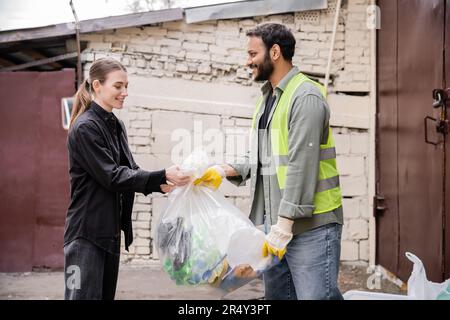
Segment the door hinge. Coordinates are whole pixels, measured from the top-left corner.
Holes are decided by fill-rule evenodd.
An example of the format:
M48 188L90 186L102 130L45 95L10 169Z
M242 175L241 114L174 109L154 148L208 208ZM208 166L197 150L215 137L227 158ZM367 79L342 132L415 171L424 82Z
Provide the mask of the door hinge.
M375 195L374 198L374 203L373 201L374 207L373 214L375 217L379 215L385 213L383 212L387 210L387 208L385 204L385 197L381 195Z

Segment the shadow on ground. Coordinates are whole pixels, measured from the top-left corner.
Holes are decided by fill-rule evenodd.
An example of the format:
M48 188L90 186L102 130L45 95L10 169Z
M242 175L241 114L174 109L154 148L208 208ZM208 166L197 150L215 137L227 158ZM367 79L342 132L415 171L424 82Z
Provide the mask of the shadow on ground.
M235 299L263 299L264 291L262 281L258 279L235 291L226 295L222 292L207 286L196 287L176 286L161 269L159 264L154 262L147 265L136 266L126 265L121 266L116 294L116 299L133 300L174 299L186 300ZM64 285L63 272L28 272L26 273L0 273L0 299L4 300L11 299L19 300L24 299L48 299L52 300L63 299ZM339 285L342 293L351 290L357 290L370 291L367 287L367 279L372 275L367 272L367 267L360 266L342 265L340 270ZM400 294L406 294L406 292L386 279L382 279L379 284L379 288L371 291Z

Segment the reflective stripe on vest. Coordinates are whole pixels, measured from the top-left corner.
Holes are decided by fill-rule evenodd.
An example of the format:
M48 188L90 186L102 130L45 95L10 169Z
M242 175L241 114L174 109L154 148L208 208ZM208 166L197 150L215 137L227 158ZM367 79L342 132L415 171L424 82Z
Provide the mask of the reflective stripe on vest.
M288 117L292 98L297 88L305 82L309 82L315 85L320 91L325 98L326 94L324 87L300 73L291 79L276 106L270 125L272 153L272 159L276 169L277 179L281 190L284 190L286 181L288 166ZM341 206L342 199L338 173L336 163L336 152L331 127L329 127L328 138L326 144L320 144L320 157L318 181L314 198L315 214L331 211ZM257 129L256 118L264 100L260 96L253 116L252 129Z

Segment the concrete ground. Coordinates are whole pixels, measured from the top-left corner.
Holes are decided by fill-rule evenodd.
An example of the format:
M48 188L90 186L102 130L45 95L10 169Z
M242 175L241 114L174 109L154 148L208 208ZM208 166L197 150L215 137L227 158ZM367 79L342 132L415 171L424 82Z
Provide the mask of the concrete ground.
M159 263L154 262L144 265L135 266L129 265L121 265L116 295L116 299L127 300L152 300L156 299L177 300L208 300L223 299L227 300L242 299L260 299L264 296L262 281L257 279L233 292L223 296L222 292L207 286L195 287L177 286L160 267ZM63 272L29 272L25 273L0 273L0 300L26 300L30 299L37 300L56 300L63 299L64 285ZM361 266L341 265L339 280L339 286L342 293L352 290L370 291L367 287L367 279L372 275L366 272L366 267ZM406 294L405 290L385 279L378 282L373 282L378 288L371 291L400 294Z

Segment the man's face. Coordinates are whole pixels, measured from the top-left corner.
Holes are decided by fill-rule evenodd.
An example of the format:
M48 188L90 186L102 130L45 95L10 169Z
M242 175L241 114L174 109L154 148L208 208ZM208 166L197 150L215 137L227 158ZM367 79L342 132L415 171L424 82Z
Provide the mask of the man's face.
M269 53L260 37L252 37L254 36L248 38L247 46L248 58L247 62L247 66L252 69L252 77L254 81L264 81L268 80L273 72L274 67L272 61L270 60Z

